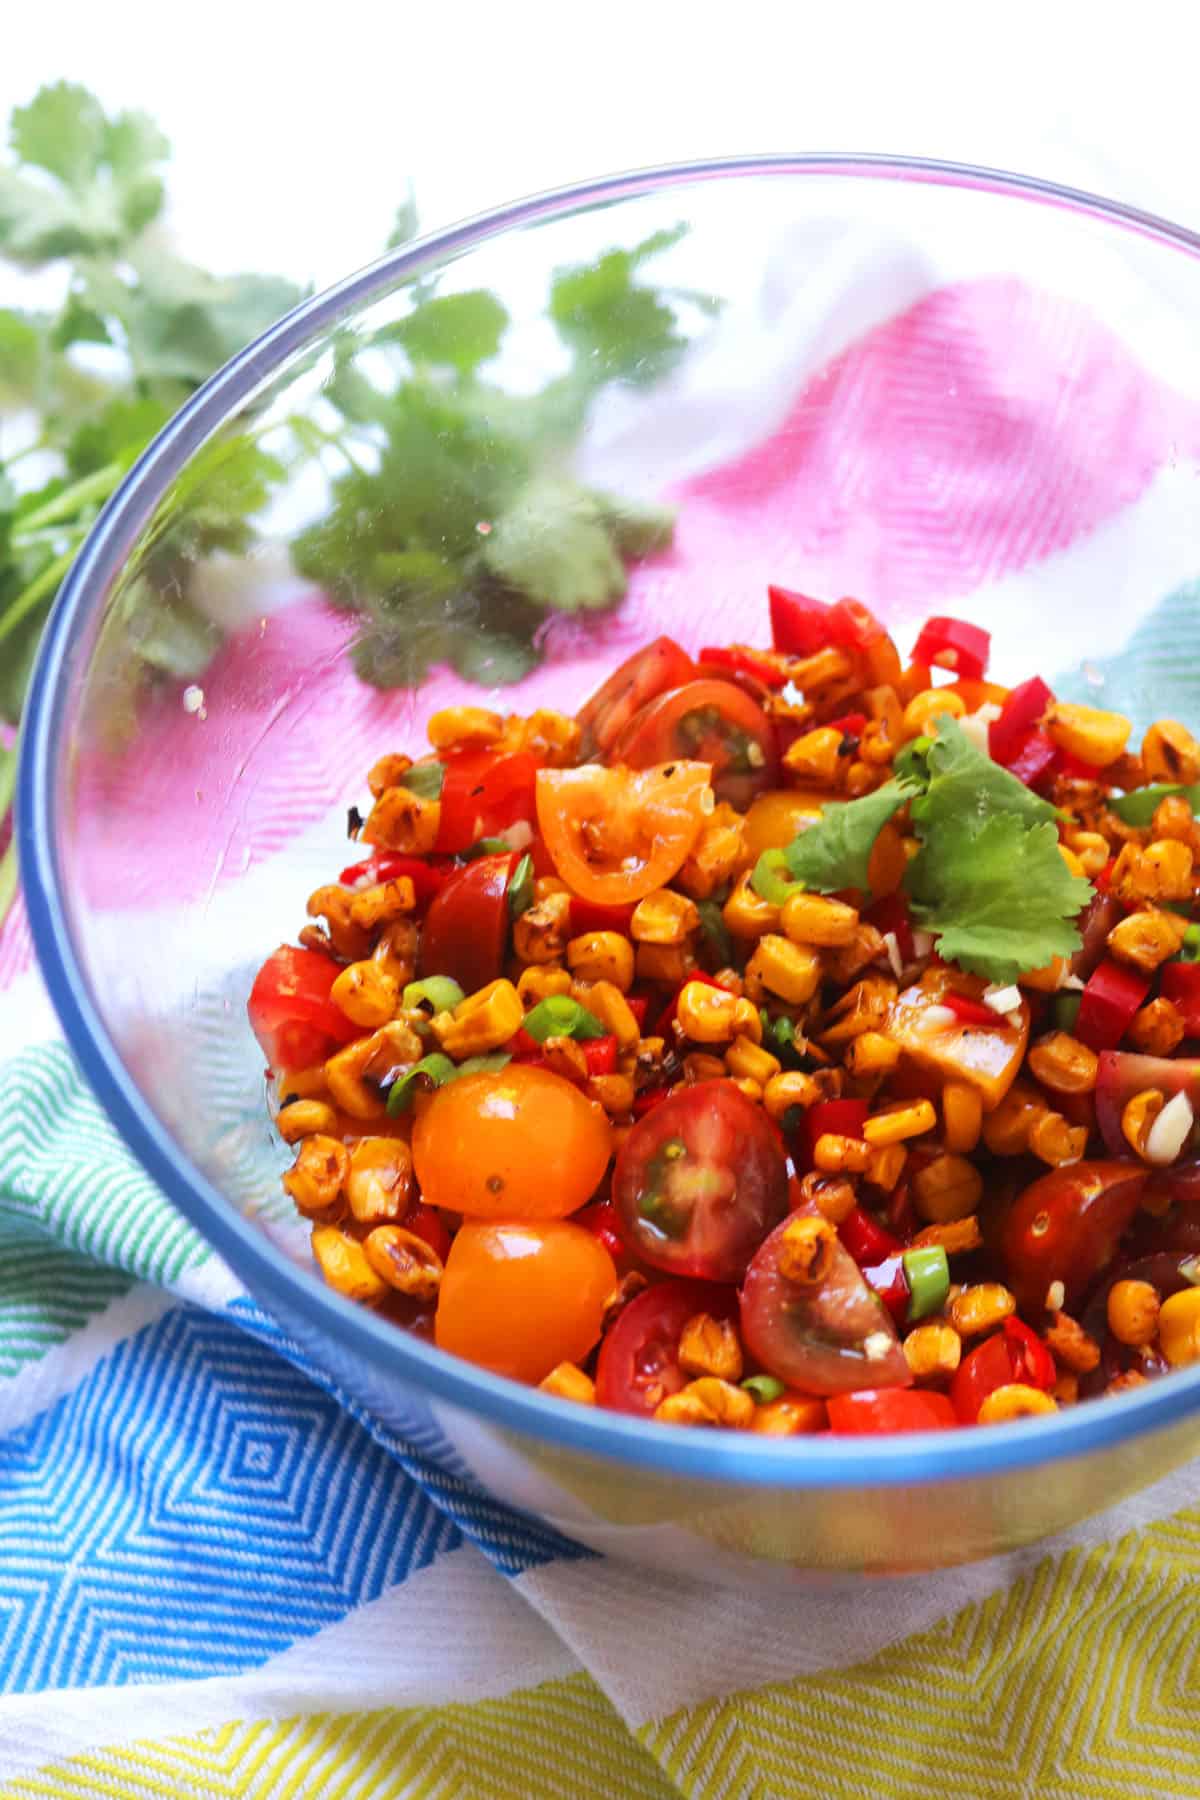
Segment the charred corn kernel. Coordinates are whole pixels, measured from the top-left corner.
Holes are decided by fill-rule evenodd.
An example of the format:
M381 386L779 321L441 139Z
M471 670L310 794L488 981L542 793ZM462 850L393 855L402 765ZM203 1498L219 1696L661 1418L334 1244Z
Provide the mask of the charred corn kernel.
M540 876L535 879L533 893L535 900L543 899L552 894L569 894L570 890L567 884L555 876Z
M355 896L354 890L335 884L329 884L315 890L308 898L306 910L310 917L320 917L324 919L328 937L338 955L348 960L356 960L369 952L371 945L370 931L355 923L350 913Z
M749 1036L737 1036L725 1056L725 1065L730 1075L740 1081L752 1081L764 1092L768 1083L781 1072L781 1064L777 1058L758 1045Z
M1066 839L1086 876L1093 877L1105 867L1111 854L1107 840L1100 833L1088 830L1068 829Z
M1023 1418L1053 1413L1058 1410L1055 1400L1046 1392L1023 1383L1010 1383L993 1390L982 1403L978 1415L978 1423L982 1425L1007 1422Z
M1041 1084L1056 1093L1072 1094L1091 1093L1095 1088L1098 1070L1098 1055L1070 1034L1056 1030L1044 1037L1030 1048L1027 1059L1030 1070Z
M1042 728L1056 745L1093 767L1100 768L1112 763L1124 750L1131 731L1131 721L1119 714L1076 703L1055 702L1047 711Z
M845 1067L855 1076L865 1076L887 1074L895 1068L900 1058L900 1047L894 1040L879 1032L868 1030L856 1037L848 1044L844 1058Z
M863 1127L863 1136L872 1147L888 1147L933 1130L937 1122L936 1110L928 1098L915 1101L901 1104L868 1118Z
M1015 1296L1003 1285L996 1283L982 1283L963 1288L950 1303L948 1311L951 1324L961 1337L972 1337L990 1331L1016 1312Z
M324 1065L325 1080L331 1098L336 1106L356 1120L370 1120L382 1118L387 1113L384 1098L379 1088L364 1079L366 1069L378 1046L374 1035L356 1040L330 1057ZM418 1049L410 1061L416 1062L424 1052L417 1039Z
M345 1194L351 1215L361 1224L372 1225L399 1221L406 1213L415 1195L411 1151L403 1140L392 1137L364 1137L350 1149L350 1166L344 1181Z
M1078 1401L1079 1391L1079 1379L1075 1373L1060 1368L1057 1374L1054 1386L1050 1393L1060 1407L1072 1405Z
M1164 719L1152 724L1144 736L1141 753L1147 781L1151 783L1167 783L1190 785L1200 779L1200 746L1186 727L1174 720Z
M311 1245L314 1257L327 1284L346 1297L361 1303L377 1303L385 1297L389 1289L367 1259L363 1244L334 1226L315 1226L311 1235Z
M688 945L678 947L643 944L637 946L635 964L637 978L642 981L677 987L696 966L696 958Z
M965 703L959 695L946 688L926 688L910 699L903 712L901 726L901 739L906 742L914 738L935 733L937 721L943 717L962 718L966 711Z
M780 908L763 899L750 884L750 871L744 871L739 876L729 897L723 906L722 915L725 925L735 938L760 938L766 934L776 932L780 922Z
M1081 1159L1087 1144L1088 1130L1086 1125L1072 1126L1060 1113L1049 1110L1036 1119L1030 1129L1028 1147L1031 1152L1050 1167L1065 1166Z
M797 1394L786 1394L778 1399L756 1407L750 1426L751 1431L770 1436L789 1436L818 1432L826 1426L828 1418L825 1401Z
M752 970L763 987L789 1004L802 1006L816 992L821 980L821 961L811 948L795 944L777 933L769 933L760 938L747 967L747 975Z
M894 686L888 682L865 689L862 698L862 709L866 714L869 722L884 726L890 733L894 745L897 740L902 718L903 709Z
M394 920L383 928L372 952L372 960L379 964L402 988L415 977L418 930L414 920L403 918Z
M452 1013L438 1015L433 1022L433 1030L444 1052L458 1060L495 1050L508 1041L521 1026L525 1015L521 1000L513 984L506 979L497 979L463 1000Z
M676 1016L682 1036L699 1043L727 1043L732 1036L737 999L732 994L699 981L690 981L685 984L677 997Z
M820 1284L828 1275L837 1251L838 1239L836 1227L824 1216L806 1214L791 1219L784 1229L779 1246L777 1263L779 1274L787 1281L803 1286Z
M635 1048L639 1042L640 1034L637 1020L621 990L611 982L602 980L588 985L585 994L578 995L582 1002L605 1027L606 1032L616 1037L619 1051L623 1052Z
M440 750L463 745L489 746L496 743L504 732L504 721L501 715L482 707L468 706L455 706L438 711L430 717L427 727L428 739L433 748Z
M863 759L849 761L844 780L845 794L850 798L857 798L874 790L885 778L883 771Z
M953 1326L943 1321L937 1320L915 1327L903 1340L904 1354L915 1380L943 1379L953 1375L960 1363L962 1351L962 1339Z
M854 666L850 656L840 649L827 647L806 658L794 660L790 665L789 673L792 685L805 695L844 680L853 673Z
M634 1101L635 1089L632 1075L613 1073L594 1077L588 1082L587 1092L593 1099L597 1100L609 1116L620 1117L630 1112Z
M1085 872L1081 860L1067 844L1060 842L1058 846L1059 853L1071 874L1081 878L1085 877Z
M813 1160L818 1170L827 1173L863 1173L869 1166L871 1150L864 1140L849 1137L841 1134L823 1133L817 1138L813 1153Z
M444 1268L440 1256L422 1237L396 1224L382 1224L368 1233L362 1244L366 1258L374 1273L390 1288L418 1301L435 1300L440 1288Z
M1195 849L1196 837L1196 826L1191 807L1186 799L1179 795L1168 795L1159 802L1153 815L1150 834L1152 839L1174 839L1191 844Z
M982 1123L982 1136L985 1146L995 1155L1019 1155L1027 1151L1031 1129L1036 1122L1048 1109L1045 1099L1034 1089L1018 1079L992 1111L984 1116Z
M1020 986L1037 992L1050 993L1058 992L1062 986L1064 977L1069 970L1065 958L1056 956L1049 964L1038 970L1023 973L1020 977Z
M1117 1395L1146 1385L1147 1378L1139 1371L1132 1368L1121 1373L1108 1383L1104 1390L1105 1395Z
M577 760L583 731L577 721L552 709L537 709L525 721L522 747L531 750L545 766L557 768L574 766Z
M513 922L513 950L518 959L525 964L558 964L566 949L570 929L571 899L568 892L551 892L538 900Z
M718 806L712 818L702 830L696 844L675 879L676 885L697 900L710 897L717 888L724 886L747 861L744 827L742 817L726 806Z
M699 914L694 900L670 889L660 889L643 897L636 906L632 916L630 931L634 941L672 946L684 943L699 926Z
M943 1140L948 1151L965 1154L973 1150L979 1142L983 1120L982 1097L978 1089L966 1082L946 1082L942 1094Z
M1076 1374L1089 1372L1098 1366L1101 1352L1099 1344L1077 1321L1059 1309L1055 1309L1050 1326L1044 1332L1044 1341L1055 1357L1057 1362Z
M424 798L403 785L384 790L377 800L362 830L362 840L370 845L411 855L423 856L431 853L435 847L440 823L441 804L439 799Z
M896 982L877 977L868 977L858 982L844 994L831 1009L821 1033L821 1042L828 1047L842 1045L867 1032L883 1032L891 1007L897 996Z
M372 961L366 960L351 963L338 974L330 990L330 998L351 1022L366 1029L375 1029L394 1017L399 999L399 987L393 975Z
M400 785L403 776L413 767L412 758L402 753L388 753L378 759L369 771L367 779L368 788L373 798L377 799L388 789Z
M1139 877L1146 891L1146 897L1161 900L1184 900L1190 898L1194 860L1191 846L1173 839L1159 839L1150 843L1142 853L1139 866Z
M285 1142L291 1144L316 1134L329 1135L336 1125L336 1117L332 1109L322 1100L299 1098L280 1108L275 1120L276 1128Z
M947 1256L966 1254L981 1247L983 1241L977 1215L973 1214L963 1219L942 1224L929 1225L921 1230L911 1242L909 1248L920 1248L937 1245L945 1249Z
M983 1183L978 1169L962 1155L947 1153L934 1157L917 1172L913 1179L913 1192L916 1209L922 1218L932 1223L947 1223L962 1219L976 1212L982 1197Z
M1171 1295L1161 1303L1158 1322L1158 1342L1162 1354L1171 1367L1181 1367L1200 1361L1200 1288L1193 1287Z
M690 1086L699 1082L724 1078L727 1072L722 1057L702 1052L692 1052L684 1057L682 1066L685 1079Z
M898 705L894 727L881 720L869 720L860 737L859 754L862 761L877 772L885 769L891 764L894 754L900 743L900 712Z
M403 876L372 885L364 889L354 890L349 909L351 921L366 930L373 931L395 919L413 913L415 906L415 887L410 877Z
M1151 1344L1158 1332L1161 1304L1159 1292L1152 1284L1143 1280L1124 1279L1115 1282L1109 1291L1106 1304L1108 1325L1114 1337L1122 1343L1136 1348Z
M546 1039L542 1047L542 1053L551 1071L573 1081L587 1081L589 1077L586 1055L582 1044L568 1036L552 1036Z
M844 1176L830 1175L812 1171L801 1177L798 1186L798 1203L815 1205L823 1217L836 1227L849 1215L857 1203L856 1191L852 1181Z
M541 1391L578 1404L595 1405L595 1382L574 1363L564 1362L557 1365L538 1385Z
M841 775L843 733L828 727L819 727L804 734L793 741L784 754L783 760L785 768L803 784L807 782L825 786L835 783Z
M276 1079L276 1090L282 1104L288 1104L294 1099L325 1099L327 1095L323 1065L319 1064L302 1070L281 1071Z
M907 1153L902 1143L872 1148L863 1179L869 1184L887 1193L892 1192L899 1181L907 1162Z
M800 1071L788 1071L774 1075L764 1086L763 1103L770 1117L779 1122L792 1107L807 1108L819 1098L819 1090L812 1076Z
M303 1138L293 1166L283 1175L282 1184L300 1212L307 1217L318 1217L331 1211L340 1203L344 1183L349 1170L349 1152L341 1141L325 1134L319 1133Z
M1141 910L1126 916L1109 932L1106 942L1112 955L1146 973L1151 973L1180 950L1188 924L1187 919L1175 913Z
M568 971L560 965L547 964L530 966L523 970L516 985L518 994L526 1011L530 1011L546 997L569 994L572 984L572 979Z
M734 1085L754 1104L761 1104L762 1094L762 1088L761 1084L749 1078L744 1077L736 1078L731 1077L734 1081Z
M739 994L736 1000L733 1023L735 1036L748 1039L752 1044L760 1044L762 1039L762 1019L759 1009L753 1002ZM739 990L741 985L739 978L738 984Z
M695 1377L712 1376L731 1383L740 1382L743 1372L743 1354L737 1331L732 1322L701 1312L687 1321L680 1336L676 1358L684 1372Z
M1142 852L1139 844L1132 840L1124 843L1117 855L1109 877L1109 892L1124 904L1135 905L1141 900L1150 897L1150 883L1142 868Z
M1162 1092L1156 1089L1146 1089L1134 1095L1126 1104L1123 1110L1121 1121L1122 1134L1138 1156L1144 1158L1149 1134L1154 1122L1162 1111L1165 1103L1165 1098Z
M664 1399L652 1415L660 1422L712 1426L726 1426L738 1429L750 1428L756 1408L752 1395L740 1387L708 1375L693 1381L679 1392Z
M781 911L780 920L784 934L795 943L820 947L840 947L853 941L860 916L855 908L842 902L814 894L798 893L789 897Z
M609 981L622 992L627 992L633 983L635 966L634 948L627 938L614 931L593 931L572 938L567 945L567 964L578 979L593 981Z
M1170 1056L1186 1036L1183 1018L1175 1004L1162 996L1150 1002L1136 1013L1127 1033L1128 1040L1135 1049L1149 1055Z

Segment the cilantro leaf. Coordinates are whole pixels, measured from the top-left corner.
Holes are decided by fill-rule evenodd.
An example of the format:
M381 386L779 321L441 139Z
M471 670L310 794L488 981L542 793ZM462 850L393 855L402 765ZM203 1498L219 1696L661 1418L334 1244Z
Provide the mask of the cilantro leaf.
M940 956L994 982L1011 983L1022 974L1049 964L1055 956L1069 957L1082 942L1073 920L1092 895L1090 884L1070 872L1060 854L1056 828L1050 821L1030 825L1014 811L997 811L977 823L943 813L939 828L919 827L924 843L905 875L915 921L935 934Z
M995 812L1009 813L1030 826L1057 819L1056 810L976 746L953 718L947 715L939 721L937 733L925 756L929 786L925 794L913 802L913 819L920 836L922 826L931 836L947 825L957 830L972 821L980 825Z
M13 111L10 122L10 144L20 160L56 176L70 188L83 190L105 157L107 121L97 99L84 87L62 81L42 88L30 103Z
M484 289L428 298L404 318L378 331L375 342L399 342L415 361L453 368L465 375L498 353L510 316L498 297Z
M819 820L793 840L784 853L789 870L804 886L818 892L836 892L850 887L868 891L868 864L875 841L883 827L917 791L914 785L894 779L868 795L846 803L833 803L825 807Z
M552 283L548 313L562 340L575 354L583 372L592 382L619 379L642 385L652 384L679 361L688 342L679 326L676 310L661 293L637 280L643 262L675 245L688 229L682 224L656 233L630 250L614 249L600 256L595 263L559 269Z
M483 560L490 572L538 604L569 612L603 608L624 596L627 584L625 568L606 528L594 496L579 484L559 476L540 476L521 491L502 514L483 544Z

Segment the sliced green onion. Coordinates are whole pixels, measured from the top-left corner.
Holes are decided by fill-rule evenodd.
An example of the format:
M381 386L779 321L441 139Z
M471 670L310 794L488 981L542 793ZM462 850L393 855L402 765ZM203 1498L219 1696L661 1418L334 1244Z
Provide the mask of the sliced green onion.
M1189 1283L1195 1286L1200 1286L1200 1255L1193 1255L1182 1261L1179 1265L1179 1271Z
M785 1384L777 1378L768 1374L758 1374L746 1378L740 1384L742 1388L751 1393L758 1405L767 1404L780 1398L786 1391Z
M1109 809L1125 822L1136 827L1148 826L1160 801L1166 797L1182 795L1194 814L1200 806L1200 784L1185 786L1177 784L1159 784L1134 790L1124 795L1111 797L1106 803Z
M469 1058L458 1064L455 1070L455 1078L470 1074L499 1072L512 1061L511 1052L498 1051Z
M794 1046L795 1034L795 1022L785 1015L770 1021L769 1035L780 1052L791 1052Z
M950 1280L947 1256L944 1246L936 1245L906 1250L902 1256L902 1263L910 1294L908 1313L908 1322L913 1323L941 1309L949 1292Z
M696 902L700 918L701 931L719 967L727 966L733 962L733 944L720 907L711 898Z
M539 1002L527 1015L524 1021L524 1029L537 1043L543 1043L552 1037L568 1036L577 1039L599 1038L607 1035L606 1028L596 1016L578 1002L566 995L551 995Z
M445 765L439 761L416 764L400 777L399 784L422 799L435 799L440 797L446 773Z
M532 906L534 898L534 871L532 857L527 853L521 857L510 879L507 892L509 915L514 920L519 917Z
M420 1060L393 1083L388 1096L387 1109L389 1115L394 1117L404 1112L411 1102L418 1082L425 1083L438 1087L453 1079L459 1071L453 1061L442 1052L434 1052Z
M457 982L447 976L435 976L406 984L402 994L402 1008L407 1011L427 1008L431 1015L452 1010L460 1004L465 997L463 990Z
M1069 1034L1073 1034L1077 1020L1081 1002L1081 993L1077 991L1068 991L1055 994L1053 1004L1055 1024L1057 1029Z
M483 837L458 853L457 857L459 861L472 861L486 855L510 852L512 847L505 838L497 836Z
M1171 959L1186 962L1195 962L1200 961L1200 925L1190 924L1185 931L1180 952L1177 958Z
M786 851L781 849L768 849L761 853L753 871L750 884L756 893L770 904L781 907L792 894L805 891L803 883L796 880L791 873L788 865Z

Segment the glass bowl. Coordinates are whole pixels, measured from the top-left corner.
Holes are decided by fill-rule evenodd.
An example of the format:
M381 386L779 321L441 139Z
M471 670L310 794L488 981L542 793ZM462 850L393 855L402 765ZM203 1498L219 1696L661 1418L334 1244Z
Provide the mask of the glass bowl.
M698 644L766 638L766 582L867 599L907 645L928 612L952 611L990 626L1000 680L1037 670L1077 697L1111 680L1143 726L1169 668L1196 647L1186 630L1155 659L1153 602L1200 574L1200 513L1194 499L1200 392L1200 239L1157 219L1033 180L898 158L795 156L657 169L527 200L407 246L297 309L212 379L160 435L105 511L75 565L48 628L25 719L19 799L20 848L30 919L45 978L81 1067L137 1157L312 1362L352 1400L446 1468L594 1548L732 1581L773 1570L899 1570L984 1557L1067 1527L1184 1462L1200 1445L1200 1368L1112 1400L1001 1428L867 1440L767 1438L669 1428L554 1400L453 1359L324 1287L277 1184L286 1157L271 1131L245 1001L258 962L303 923L306 895L350 860L345 820L377 755L421 742L428 713L458 698L573 709L614 661L661 630Z

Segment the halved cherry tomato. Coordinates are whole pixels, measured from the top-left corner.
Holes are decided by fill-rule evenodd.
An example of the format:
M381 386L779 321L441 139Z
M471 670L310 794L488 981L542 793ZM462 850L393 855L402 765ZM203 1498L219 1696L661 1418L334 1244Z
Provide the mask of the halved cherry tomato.
M1168 1100L1181 1092L1186 1093L1196 1113L1200 1114L1200 1058L1166 1058L1105 1049L1100 1054L1095 1095L1097 1125L1107 1147L1115 1156L1128 1156L1131 1150L1121 1130L1121 1119L1126 1103L1138 1093L1157 1088Z
M827 1402L830 1427L835 1434L868 1435L954 1428L959 1425L959 1419L948 1397L935 1391L893 1388L864 1389L834 1396Z
M801 1285L789 1281L779 1272L779 1245L790 1221L784 1221L763 1242L747 1269L741 1292L741 1325L746 1346L763 1367L789 1385L817 1395L832 1395L864 1387L908 1386L913 1379L891 1318L882 1302L864 1280L848 1251L840 1243L835 1247L829 1271L823 1282Z
M772 785L778 774L774 736L767 716L753 698L728 681L698 680L658 697L631 719L610 752L610 758L637 770L670 763L673 758L689 758L711 765L713 789L717 799L745 809L759 791Z
M787 670L772 660L769 653L755 651L746 646L735 645L724 647L706 646L698 654L699 672L702 677L710 673L719 678L724 675L747 676L769 688L782 688L787 682Z
M611 1193L625 1240L644 1261L673 1273L726 1283L739 1279L764 1236L784 1214L787 1207L787 1165L781 1142L762 1109L746 1098L732 1081L718 1079L699 1083L675 1093L634 1125L617 1155Z
M509 931L508 884L518 859L515 852L480 857L452 873L431 902L421 934L420 949L421 970L425 976L439 974L452 976L469 995L501 975Z
M626 1305L604 1338L596 1365L596 1398L599 1405L642 1416L651 1415L664 1398L683 1389L691 1377L681 1369L678 1358L679 1338L688 1320L702 1312L723 1320L737 1315L736 1293L731 1287L685 1281L668 1281L654 1284Z
M843 598L834 603L829 610L829 642L855 652L866 651L887 636L886 630L871 609L861 602L852 598Z
M535 758L526 751L499 753L487 750L462 750L444 755L445 774L440 799L441 806L436 851L445 855L466 850L483 838L497 835L521 821L532 823L535 812L535 779L538 767Z
M341 871L339 881L342 886L370 886L401 878L407 878L413 882L418 912L423 911L425 906L442 887L454 871L455 864L449 859L414 857L391 852L378 852L367 859L348 866Z
M249 1024L272 1069L300 1069L323 1060L333 1049L359 1036L360 1031L328 997L341 966L320 952L283 944L264 963L256 976L247 1005Z
M1051 1283L1062 1281L1068 1308L1074 1303L1113 1256L1120 1238L1135 1217L1148 1172L1134 1163L1096 1160L1059 1167L1036 1179L1016 1200L1003 1223L1000 1245L1009 1285L1021 1306L1034 1310L1044 1307Z
M446 1260L436 1311L435 1340L439 1347L515 1380L537 1383L559 1363L583 1361L599 1337L605 1304L617 1280L612 1258L594 1234L566 1220L465 1222L456 1235Z
M1014 1379L1019 1382L1048 1390L1054 1386L1057 1378L1057 1369L1053 1356L1048 1348L1025 1321L1014 1315L1004 1319L1002 1330L1009 1343L1009 1349L1015 1360L1016 1372Z
M619 666L577 713L576 718L582 729L581 758L587 760L606 754L634 714L659 694L693 679L695 672L694 662L673 639L662 636L634 654Z
M537 777L536 798L539 824L560 878L581 898L609 906L630 903L665 885L678 873L703 828L711 795L708 764L681 760L641 771L590 764L566 770L540 770Z

